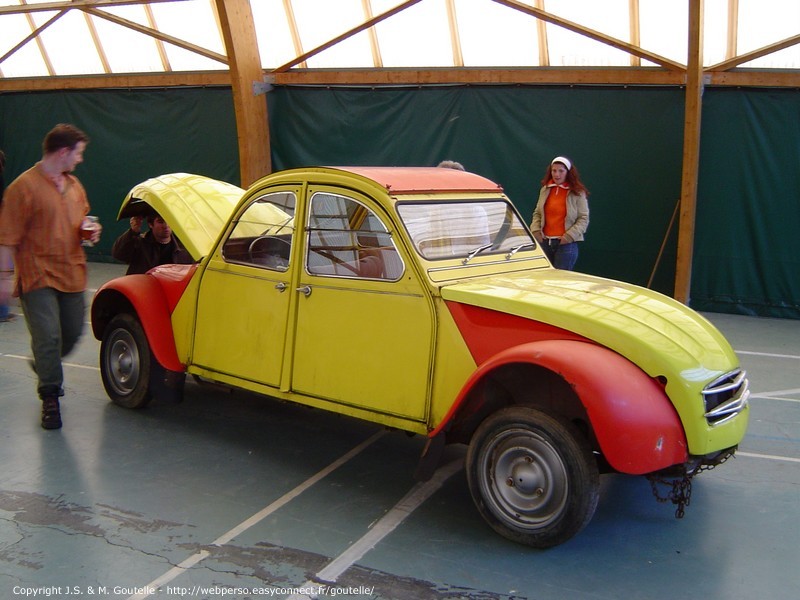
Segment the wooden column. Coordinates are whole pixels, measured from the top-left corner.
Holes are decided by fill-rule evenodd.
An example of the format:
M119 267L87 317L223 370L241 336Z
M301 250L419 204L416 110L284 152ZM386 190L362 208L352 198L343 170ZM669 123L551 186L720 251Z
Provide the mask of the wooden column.
M695 229L700 142L703 83L703 0L689 0L689 28L687 78L685 98L684 144L680 212L674 297L685 304L689 304Z
M240 164L241 186L247 187L259 178L271 172L270 147L266 97L259 90L264 79L261 66L254 21L249 0L215 0L227 53L231 78L236 121Z

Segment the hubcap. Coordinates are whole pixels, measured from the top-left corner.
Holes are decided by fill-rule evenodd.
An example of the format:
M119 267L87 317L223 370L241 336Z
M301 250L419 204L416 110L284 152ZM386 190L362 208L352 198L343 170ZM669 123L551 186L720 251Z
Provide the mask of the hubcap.
M482 483L488 492L487 496L496 514L516 527L539 528L558 517L565 507L568 495L568 476L560 456L550 442L535 432L522 429L501 431L488 444L483 454L482 471L486 479Z
M113 333L108 347L106 359L107 371L111 385L118 394L126 395L131 393L139 380L140 372L140 366L137 346L129 332L120 328Z

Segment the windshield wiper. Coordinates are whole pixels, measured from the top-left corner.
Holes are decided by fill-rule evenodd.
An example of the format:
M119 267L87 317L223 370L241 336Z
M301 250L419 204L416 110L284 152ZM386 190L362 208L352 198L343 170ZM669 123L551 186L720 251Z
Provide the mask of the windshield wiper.
M485 244L476 248L469 253L466 258L463 259L462 264L466 265L471 259L481 252L492 247L493 243L489 243Z
M535 242L525 242L527 243L520 244L512 248L505 257L507 261L515 254L522 249L526 247L535 247Z

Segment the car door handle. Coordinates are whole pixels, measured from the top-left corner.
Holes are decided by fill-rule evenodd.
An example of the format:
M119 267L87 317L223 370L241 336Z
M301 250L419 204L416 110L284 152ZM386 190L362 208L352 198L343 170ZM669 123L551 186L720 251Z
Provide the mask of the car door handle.
M279 282L274 286L279 292L283 292L285 291L287 287L285 283L283 282Z
M311 294L312 290L311 286L305 285L307 286L303 286L296 288L296 291L303 293L308 298Z

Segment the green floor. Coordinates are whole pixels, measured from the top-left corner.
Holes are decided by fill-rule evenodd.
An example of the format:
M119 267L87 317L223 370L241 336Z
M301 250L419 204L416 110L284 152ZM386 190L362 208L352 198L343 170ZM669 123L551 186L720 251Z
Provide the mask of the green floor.
M412 600L445 599L617 600L690 598L795 600L800 588L800 322L712 314L708 316L732 342L750 376L753 394L750 429L735 459L695 479L692 501L683 520L674 519L672 505L656 503L646 479L614 475L603 478L600 506L590 525L575 539L549 551L536 551L502 540L481 521L469 497L463 469L419 489L411 478L423 440L340 416L190 382L182 404L155 403L143 411L124 410L108 403L97 369L99 343L88 334L67 361L63 430L46 432L40 428L25 325L21 319L0 325L0 597L207 598L308 597L309 582L335 581L322 597ZM123 271L116 265L91 265L92 287ZM452 448L447 462L461 460L463 452Z

